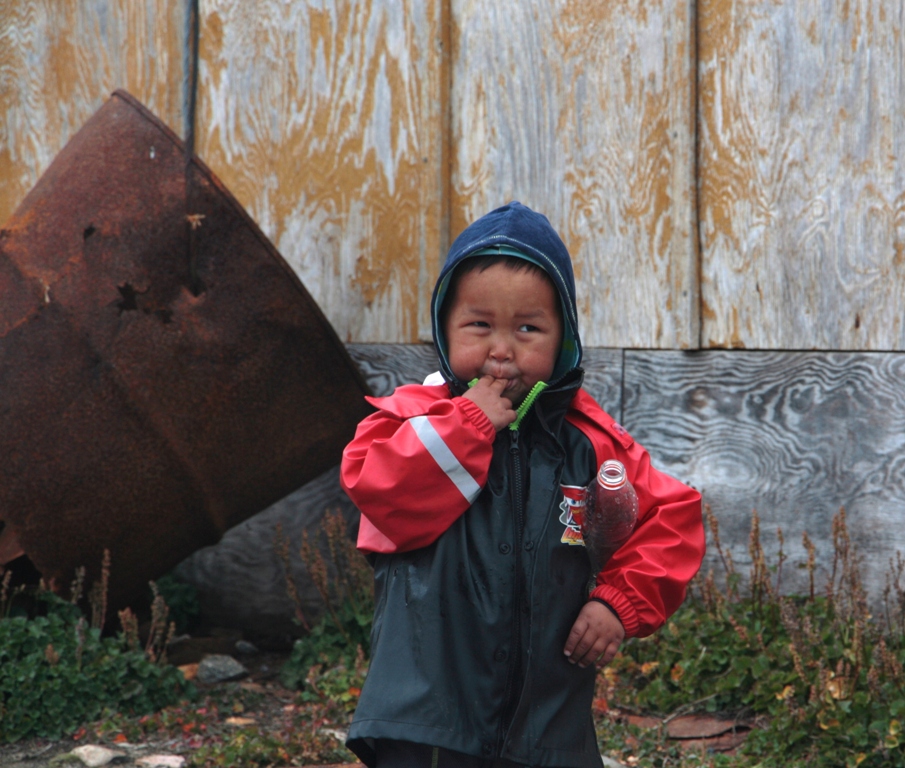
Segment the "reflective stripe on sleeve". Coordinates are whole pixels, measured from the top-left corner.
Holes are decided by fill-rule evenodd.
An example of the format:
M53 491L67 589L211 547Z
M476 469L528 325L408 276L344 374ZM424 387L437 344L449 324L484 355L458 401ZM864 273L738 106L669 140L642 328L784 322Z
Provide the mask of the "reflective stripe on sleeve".
M470 503L479 495L481 488L474 479L460 463L431 423L427 416L417 416L408 420L418 438L445 474L454 484L466 500Z

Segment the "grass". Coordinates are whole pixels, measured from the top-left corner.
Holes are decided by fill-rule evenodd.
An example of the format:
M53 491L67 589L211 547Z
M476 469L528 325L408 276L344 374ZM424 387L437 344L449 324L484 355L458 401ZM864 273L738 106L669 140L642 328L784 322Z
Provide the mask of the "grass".
M742 578L720 540L717 522L707 509L710 545L720 555L721 574L701 574L693 583L684 606L653 637L626 642L614 662L599 675L594 717L602 753L627 765L642 768L837 768L892 768L905 765L905 595L903 558L890 563L887 582L874 616L861 580L858 557L850 542L843 510L833 521L834 554L826 584L816 585L815 549L806 536L808 594L788 596L781 591L782 569L788 567L781 543L775 564L766 562L757 514L753 515L749 541L750 571ZM299 553L327 608L317 620L297 612L310 631L284 664L281 687L231 683L140 715L116 706L74 732L79 739L111 743L157 739L186 754L190 766L282 766L355 761L341 742L367 670L367 639L372 601L370 570L347 537L340 515L327 515L318 543L304 539ZM755 726L733 755L688 748L667 734L670 719L693 713L719 715ZM629 715L644 715L658 727L639 727ZM288 563L289 544L280 538L277 549ZM121 640L134 649L125 625ZM161 663L160 648L147 656Z
M158 710L193 692L180 673L166 662L166 646L173 629L167 621L167 609L160 595L155 593L149 632L143 648L139 643L137 621L129 609L119 612L122 630L117 636L104 635L109 554L105 554L101 579L91 592L90 622L80 609L84 572L77 574L68 601L39 585L36 589L11 588L11 570L0 574L0 743L35 737L58 738L75 730L81 723L99 716L105 708L112 707L140 715Z
M602 747L612 756L637 766L782 766L809 768L905 766L905 595L902 556L891 564L877 617L873 616L861 579L858 557L851 544L843 510L833 520L834 559L826 585L817 589L813 544L804 536L810 587L807 595L783 595L780 590L783 563L782 536L776 565L768 566L761 542L758 516L753 516L749 547L752 566L744 585L720 539L717 522L707 509L712 546L718 551L724 572L719 580L711 573L694 581L687 601L660 632L647 639L630 641L601 678L600 695L608 710L598 721ZM627 712L644 712L664 720L677 713L718 713L757 725L734 756L683 753L660 733L623 727L619 717Z

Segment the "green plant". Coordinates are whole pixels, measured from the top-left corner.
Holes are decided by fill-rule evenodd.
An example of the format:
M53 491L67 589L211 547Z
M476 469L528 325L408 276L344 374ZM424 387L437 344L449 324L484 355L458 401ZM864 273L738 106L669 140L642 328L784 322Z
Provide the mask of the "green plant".
M174 573L168 573L156 581L159 592L169 609L169 615L175 626L176 632L183 633L192 629L198 621L201 613L197 590L194 586L182 580Z
M57 738L74 730L81 724L96 718L108 707L135 713L151 712L165 706L192 692L179 670L165 665L165 654L160 652L166 641L166 634L153 634L144 650L137 646L137 626L130 634L129 612L122 613L124 632L117 637L102 636L110 555L106 555L101 580L91 593L91 622L79 608L84 571L79 572L73 585L72 596L69 602L41 586L29 591L3 589L0 595L0 743L35 736ZM17 597L24 604L27 596L28 610L12 610L10 603ZM157 619L161 620L161 608L158 602ZM8 587L9 581L4 573L4 584Z
M232 683L208 692L194 701L185 700L154 713L139 717L106 711L100 720L80 729L72 738L114 746L125 741L136 743L148 738L169 743L171 751L186 754L188 764L198 768L267 765L303 765L352 762L356 759L343 745L344 730L348 723L348 713L342 705L329 699L313 702L288 701L284 691L260 687L253 683Z
M277 545L285 564L290 595L295 599L298 619L308 630L308 634L295 642L291 655L282 668L281 681L289 688L304 688L311 696L322 690L344 690L346 697L361 686L365 672L365 659L369 651L373 604L373 579L371 569L348 536L344 519L339 512L327 512L323 519L320 541L322 548L310 540L306 530L299 553L310 577L324 602L324 612L319 621L309 627L303 613L288 565L288 546L279 530ZM309 672L315 665L322 669L312 678ZM322 555L326 551L330 562Z
M884 596L884 615L879 621L871 618L866 594L860 579L859 562L849 539L844 510L833 521L834 561L825 589L820 595L814 585L815 549L806 535L803 543L808 552L809 594L789 597L780 593L783 561L781 533L777 568L767 566L760 538L759 521L755 512L749 543L752 564L746 593L740 592L741 581L720 542L717 521L707 509L712 542L720 555L726 577L720 590L712 573L694 583L690 599L659 633L644 640L628 642L608 673L612 679L607 695L621 706L672 715L688 711L728 712L757 718L760 725L748 738L741 753L754 764L796 766L905 766L905 673L903 561L900 555L891 567Z
M307 765L349 763L356 759L344 746L341 731L335 727L338 713L335 709L317 704L285 705L277 722L265 729L258 725L249 725L218 738L209 740L193 751L189 757L189 765L198 768L231 768L235 766Z

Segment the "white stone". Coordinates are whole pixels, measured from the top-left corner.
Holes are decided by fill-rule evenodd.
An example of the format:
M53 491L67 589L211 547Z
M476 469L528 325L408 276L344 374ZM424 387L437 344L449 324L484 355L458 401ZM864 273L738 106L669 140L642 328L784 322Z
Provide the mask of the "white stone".
M112 750L101 746L86 744L71 751L69 755L75 757L83 763L88 768L100 768L116 761L121 761L127 759L126 753Z
M185 758L178 755L156 754L143 757L136 760L136 764L144 768L183 768L186 762Z

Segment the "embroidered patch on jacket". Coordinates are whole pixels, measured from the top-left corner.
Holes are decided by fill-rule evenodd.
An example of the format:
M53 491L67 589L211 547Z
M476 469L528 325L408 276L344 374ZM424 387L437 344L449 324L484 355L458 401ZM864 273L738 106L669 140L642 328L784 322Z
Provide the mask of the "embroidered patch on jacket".
M586 505L586 487L560 485L563 495L563 499L559 506L562 512L558 520L565 526L560 542L571 545L584 545L581 529L582 516Z

